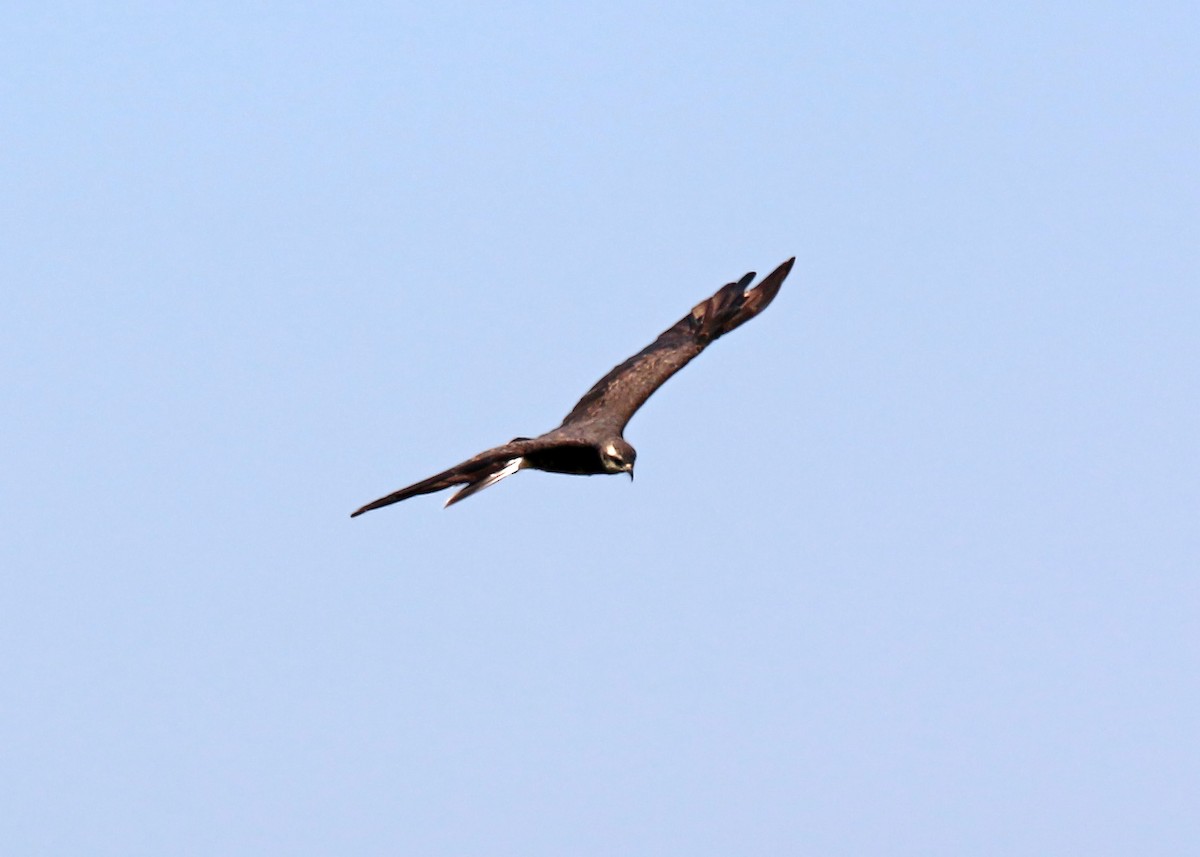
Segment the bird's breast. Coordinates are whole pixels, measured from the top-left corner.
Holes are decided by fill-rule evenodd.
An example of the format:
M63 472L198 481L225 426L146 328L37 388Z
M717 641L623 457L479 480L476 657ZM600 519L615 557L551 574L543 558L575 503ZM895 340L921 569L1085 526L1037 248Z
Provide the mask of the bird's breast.
M524 458L529 467L549 472L579 475L590 475L607 473L601 461L599 450L592 446L578 445L562 445L525 453Z

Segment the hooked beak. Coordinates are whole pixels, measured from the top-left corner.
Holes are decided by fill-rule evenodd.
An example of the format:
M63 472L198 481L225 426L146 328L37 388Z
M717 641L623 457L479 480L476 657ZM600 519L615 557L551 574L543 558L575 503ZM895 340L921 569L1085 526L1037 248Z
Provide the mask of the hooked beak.
M630 466L627 472L632 483L634 479L634 472L633 465Z

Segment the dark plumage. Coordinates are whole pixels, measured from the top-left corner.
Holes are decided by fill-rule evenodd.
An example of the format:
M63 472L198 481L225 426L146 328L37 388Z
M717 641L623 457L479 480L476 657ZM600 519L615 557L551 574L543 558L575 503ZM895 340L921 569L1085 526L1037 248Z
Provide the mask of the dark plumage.
M746 290L756 274L748 273L738 282L727 284L643 349L606 374L581 398L559 427L536 438L518 438L482 453L443 472L367 504L352 513L352 517L414 496L463 485L446 503L447 507L524 468L580 475L627 472L632 480L636 451L621 435L630 419L656 389L715 340L757 315L772 301L795 262L790 258L752 289Z

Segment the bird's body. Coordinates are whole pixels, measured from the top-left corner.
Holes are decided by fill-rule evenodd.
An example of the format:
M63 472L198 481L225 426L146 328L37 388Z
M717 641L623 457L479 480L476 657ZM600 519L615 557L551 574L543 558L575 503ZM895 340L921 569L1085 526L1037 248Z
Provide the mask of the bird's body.
M352 513L352 517L411 497L458 485L463 485L446 503L447 507L524 468L576 475L628 473L632 479L636 451L622 436L629 419L656 389L715 340L761 312L772 301L795 261L787 260L753 289L745 290L755 275L750 273L737 282L728 284L659 336L652 344L611 370L582 397L559 427L535 438L521 437L484 452L445 471L368 504Z

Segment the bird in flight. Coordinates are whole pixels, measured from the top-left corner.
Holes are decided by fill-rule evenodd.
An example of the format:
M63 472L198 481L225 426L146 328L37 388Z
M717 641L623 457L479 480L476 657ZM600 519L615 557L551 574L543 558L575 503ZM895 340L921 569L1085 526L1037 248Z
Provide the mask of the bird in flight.
M447 470L367 504L352 513L351 517L416 496L462 485L446 502L447 507L525 468L558 473L584 475L628 473L632 481L636 451L623 437L623 429L637 410L666 381L714 341L760 313L773 300L794 263L794 257L786 261L753 288L746 289L756 276L752 271L736 282L727 284L659 336L654 342L610 371L583 396L558 427L535 438L521 437L483 452Z

